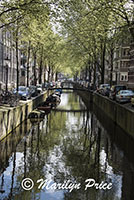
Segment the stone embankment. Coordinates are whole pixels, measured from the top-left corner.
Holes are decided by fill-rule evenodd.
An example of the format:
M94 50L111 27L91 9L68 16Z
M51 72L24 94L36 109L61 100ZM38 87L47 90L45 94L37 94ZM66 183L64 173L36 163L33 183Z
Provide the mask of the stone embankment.
M31 100L26 101L20 101L19 105L16 107L0 106L0 140L1 140L5 137L11 132L18 126L26 119L28 118L29 113L37 107L41 102L45 101L45 100L49 94L48 92L44 92L44 93L36 97Z
M116 102L111 100L108 98L97 93L93 93L92 91L84 92L80 92L79 90L78 94L83 98L83 100L87 105L92 106L91 103L93 103L93 105L97 107L114 122L119 126L128 134L134 138L134 110L126 107L122 104L116 103Z

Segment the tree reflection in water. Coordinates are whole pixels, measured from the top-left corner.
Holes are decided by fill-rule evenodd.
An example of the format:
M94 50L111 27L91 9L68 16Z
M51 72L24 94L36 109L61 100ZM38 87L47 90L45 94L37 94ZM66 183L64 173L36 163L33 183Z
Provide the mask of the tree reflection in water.
M1 190L0 199L28 200L35 199L48 200L52 199L63 200L61 199L70 200L119 200L123 199L128 200L133 199L133 185L134 179L133 177L134 173L133 162L130 163L124 153L111 137L104 127L105 127L106 120L103 127L103 123L99 121L94 113L89 111L75 112L71 110L85 110L85 106L80 98L73 93L64 93L61 100L67 103L61 103L60 109L70 109L70 112L62 112L54 110L42 121L32 125L29 121L28 121L16 129L16 133L11 135L6 140L1 142L0 151L0 164L1 162L0 171L1 174L0 179L0 188ZM51 191L38 188L37 180L42 178L44 180L49 179L56 183L63 183L68 180L74 182L81 183L81 188L78 190L73 190L70 194L67 190ZM101 184L101 181L113 183L113 188L110 190L97 190L94 188L85 189L85 179L92 178ZM20 184L24 177L30 177L35 182L33 189L30 191L23 190Z

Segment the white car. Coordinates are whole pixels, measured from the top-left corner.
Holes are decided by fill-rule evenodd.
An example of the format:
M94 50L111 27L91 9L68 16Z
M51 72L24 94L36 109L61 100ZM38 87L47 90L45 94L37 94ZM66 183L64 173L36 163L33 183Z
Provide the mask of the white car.
M41 94L43 90L42 91L42 86L43 85L39 84L35 86L37 87L36 88L39 94Z
M130 102L132 97L134 97L134 92L131 90L120 90L116 95L116 101L121 103L122 102Z

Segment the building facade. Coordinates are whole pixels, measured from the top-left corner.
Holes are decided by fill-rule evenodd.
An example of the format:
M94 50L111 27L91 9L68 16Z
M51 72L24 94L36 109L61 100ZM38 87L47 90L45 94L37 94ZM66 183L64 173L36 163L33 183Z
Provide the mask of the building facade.
M129 45L126 45L117 47L116 48L114 52L113 66L112 79L114 80L112 80L114 84L117 84L124 85L128 86L128 73L130 65L130 47Z
M2 88L3 84L3 39L2 30L0 30L0 90Z
M15 42L14 42L12 33L8 30L5 31L1 30L0 31L0 83L2 89L9 89L9 91L12 87L16 87L17 74L16 63L16 55ZM20 50L19 52L19 62L20 60ZM19 68L20 66L20 61L19 63Z
M134 43L131 43L130 48L130 64L128 74L128 87L134 89Z

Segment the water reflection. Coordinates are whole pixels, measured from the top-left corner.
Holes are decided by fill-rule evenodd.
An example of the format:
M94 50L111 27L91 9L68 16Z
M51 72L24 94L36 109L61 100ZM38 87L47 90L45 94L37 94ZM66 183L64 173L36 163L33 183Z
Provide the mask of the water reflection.
M17 131L0 143L0 199L29 200L33 199L48 200L54 199L59 200L85 200L102 200L131 200L134 196L133 188L134 176L134 166L132 160L128 159L129 156L125 152L116 142L106 130L102 122L104 120L98 120L95 114L92 112L82 111L86 109L81 99L75 93L64 93L62 96L62 101L58 108L60 110L71 110L71 112L61 112L54 110L41 122L33 125L28 121L15 130ZM72 190L72 192L66 189L62 190L47 189L46 188L38 189L37 179L51 180L51 184L56 183L63 183L67 181L74 183L80 183L80 188ZM99 190L94 188L89 188L85 191L85 180L90 178L95 179L97 183L105 182L114 184L112 190ZM33 189L30 191L25 191L21 186L21 181L27 177L31 178L35 182ZM73 110L80 110L83 112L73 112ZM105 119L105 124L107 124L109 120Z

